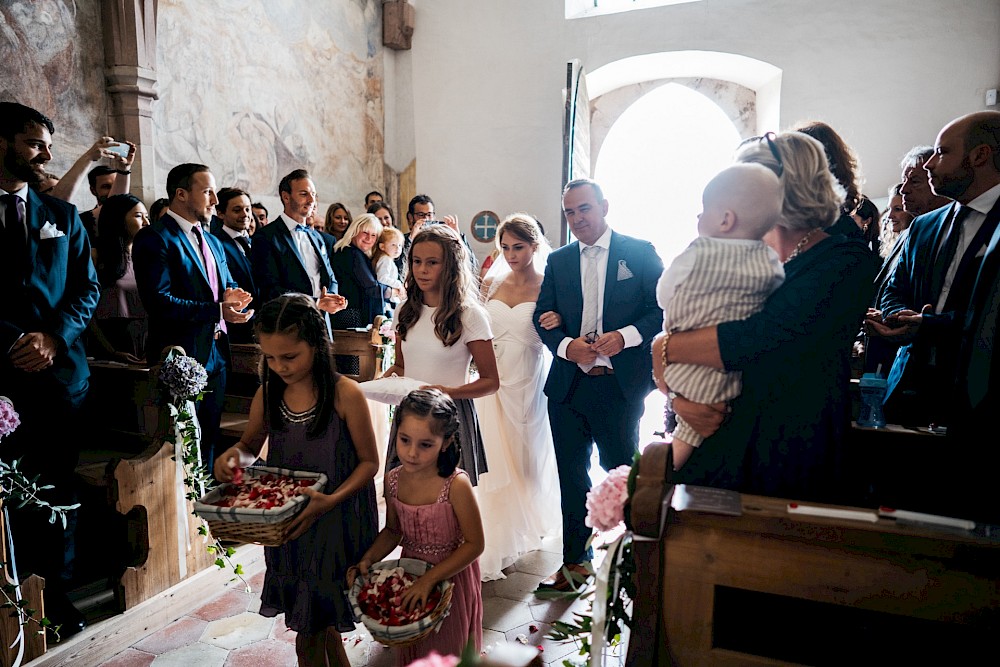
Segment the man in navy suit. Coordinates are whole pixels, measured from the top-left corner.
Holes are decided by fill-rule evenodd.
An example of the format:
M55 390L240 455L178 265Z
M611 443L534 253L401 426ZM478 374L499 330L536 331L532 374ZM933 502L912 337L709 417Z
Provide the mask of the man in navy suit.
M956 202L914 219L902 255L886 287L881 303L882 318L869 318L870 327L880 335L902 343L889 375L885 411L888 421L916 425L948 425L952 420L955 392L949 390L954 383L962 327L965 322L974 283L1000 217L1000 112L978 112L957 118L946 125L938 135L933 155L924 163L934 194L952 199Z
M320 234L309 226L309 220L316 208L317 202L315 185L305 169L297 169L282 178L279 184L279 195L284 207L283 212L255 234L251 252L251 264L254 283L258 291L258 301L262 303L288 292L297 292L313 296L321 310L329 314L343 310L347 305L346 300L337 293L337 282L332 269L326 244Z
M662 327L662 311L658 308L655 289L664 268L651 243L612 232L605 219L609 205L597 183L584 178L567 183L563 193L563 212L577 241L556 250L549 257L535 311L535 328L554 356L545 387L559 473L563 522L563 568L582 576L593 553L585 546L592 530L585 525L590 460L593 444L597 446L602 467L607 470L630 463L638 450L639 426L646 398L652 389L650 343ZM573 584L561 571L541 583L539 589L568 590ZM560 326L547 331L538 320L551 311L559 315Z
M156 364L165 346L178 346L204 366L208 374L208 383L204 397L196 406L202 433L201 451L203 464L210 469L214 462L214 447L218 440L226 385L226 368L229 355L228 324L246 322L254 315L252 310L244 310L252 300L251 294L237 285L230 272L222 244L207 229L217 203L214 177L205 165L185 163L171 169L167 178L167 191L170 203L165 214L135 235L132 252L138 290L149 319L148 360Z
M217 194L218 202L217 208L218 214L213 221L211 232L222 242L230 272L238 286L252 295L256 294L251 272L250 253L252 240L251 231L253 220L251 196L240 188L221 188ZM254 343L252 321L241 324L235 323L228 328L229 343L244 344ZM249 307L255 310L259 306L252 301Z
M0 311L0 394L10 398L22 424L0 444L0 454L7 463L20 459L20 468L30 477L40 475L39 483L55 487L39 495L56 506L75 503L75 473L83 429L81 409L89 387L89 371L82 338L99 300L99 286L86 233L75 206L55 198L35 193L28 185L41 180L51 156L53 124L45 115L19 103L0 102L0 150L4 156L0 170L0 222L0 281L5 299ZM68 512L66 531L60 522L48 523L48 513L32 510L19 510L11 506L10 518L22 577L28 570L46 578L46 616L61 626L63 636L74 634L85 627L84 617L71 605L65 591L73 572L76 511Z

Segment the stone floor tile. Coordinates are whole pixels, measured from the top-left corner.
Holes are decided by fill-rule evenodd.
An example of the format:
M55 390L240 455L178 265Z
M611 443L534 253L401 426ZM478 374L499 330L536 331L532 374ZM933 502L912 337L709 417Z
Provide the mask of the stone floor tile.
M533 622L510 629L504 633L508 641L522 643L517 640L523 635L527 645L542 647L542 660L547 663L555 662L559 664L560 659L579 651L579 644L573 641L557 641L546 636L551 627L548 623Z
M558 553L540 550L531 552L523 556L512 566L515 571L527 574L536 575L543 578L547 577L557 571L562 565L561 547Z
M534 592L542 577L521 572L514 572L505 579L491 582L491 589L489 593L490 597L501 597L518 601L531 602L535 600ZM487 596L485 588L482 595Z
M550 536L542 538L541 551L562 555L562 541L561 536Z
M395 664L395 657L393 649L384 646L373 641L369 646L367 652L367 662L364 663L365 667L390 667Z
M272 667L298 664L294 646L282 641L273 639L265 639L243 647L230 651L224 667Z
M128 648L111 659L102 663L101 667L149 667L156 657L156 655L132 648Z
M532 616L526 603L497 597L483 600L484 607L483 622L483 628L504 632L521 625L532 622Z
M289 629L285 623L285 614L280 614L273 619L274 623L269 637L272 638L290 643L294 645L296 634L293 630Z
M156 656L150 667L223 667L228 654L226 649L200 642L195 642L184 647L173 650L161 655Z
M204 632L200 641L228 650L232 650L268 638L274 624L274 619L247 612L210 622Z
M589 613L592 597L572 599L565 598L540 601L529 604L529 609L533 619L540 622L551 623L557 620L568 622L574 621L574 613Z
M259 592L248 594L241 589L227 591L209 601L190 614L193 616L208 621L213 621L245 612L255 597L259 600Z
M208 621L189 616L185 616L134 644L134 648L156 655L162 654L181 647L199 640L208 624Z
M493 630L483 629L483 636L482 645L484 653L488 651L494 646L499 643L506 643L506 636L501 632Z

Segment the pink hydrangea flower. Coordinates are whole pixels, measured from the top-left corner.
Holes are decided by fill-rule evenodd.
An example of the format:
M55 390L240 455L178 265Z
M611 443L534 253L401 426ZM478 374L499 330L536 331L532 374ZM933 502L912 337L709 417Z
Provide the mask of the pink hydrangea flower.
M433 651L425 657L410 663L408 667L454 667L459 664L460 660L458 657L449 655L443 656Z
M619 526L624 520L624 507L628 498L627 482L632 468L627 465L622 465L610 471L606 479L594 488L587 494L586 505L588 512L585 522L588 527L595 528L600 531L609 531Z
M379 329L379 335L389 340L394 341L395 339L395 330L393 326L393 322L391 320L387 320L382 323Z
M0 395L0 439L12 433L21 424L20 419L18 414L14 408L12 402L6 397Z

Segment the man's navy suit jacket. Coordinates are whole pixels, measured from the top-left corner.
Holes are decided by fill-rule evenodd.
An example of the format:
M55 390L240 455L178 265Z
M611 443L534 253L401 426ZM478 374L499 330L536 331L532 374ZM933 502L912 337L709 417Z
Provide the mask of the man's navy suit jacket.
M656 285L663 271L662 262L649 242L612 232L605 281L602 323L604 333L635 325L643 339L642 345L624 349L611 359L617 380L626 399L631 402L644 400L654 387L651 375L650 342L662 328L662 312L656 302ZM564 401L569 391L578 367L574 362L558 357L557 350L564 337L575 338L580 335L583 304L579 242L575 241L552 252L549 256L534 316L534 324L543 342L552 352L553 360L544 390L545 394L555 401ZM547 311L557 311L563 320L560 327L547 331L538 324L538 316Z
M255 233L251 250L251 265L254 284L257 289L258 304L262 305L268 301L287 292L297 292L312 296L313 290L311 281L293 238L284 221L279 217ZM330 293L337 293L338 285L331 266L326 244L318 231L309 228L301 232L307 235L320 261L320 284Z
M166 213L161 219L142 229L134 237L132 253L138 290L149 319L149 340L147 346L147 358L150 363L157 363L164 347L177 345L204 366L209 373L215 372L224 361L217 355L211 355L221 311L218 299L212 292L202 261L175 219ZM205 240L216 262L220 289L239 287L230 272L221 242L202 228ZM228 349L220 351L228 358Z

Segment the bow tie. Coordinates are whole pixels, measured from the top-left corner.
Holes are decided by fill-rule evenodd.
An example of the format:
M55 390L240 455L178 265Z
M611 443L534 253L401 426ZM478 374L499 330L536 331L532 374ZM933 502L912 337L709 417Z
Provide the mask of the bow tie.
M297 224L295 228L295 231L300 232L307 232L309 229L309 227L303 224Z

